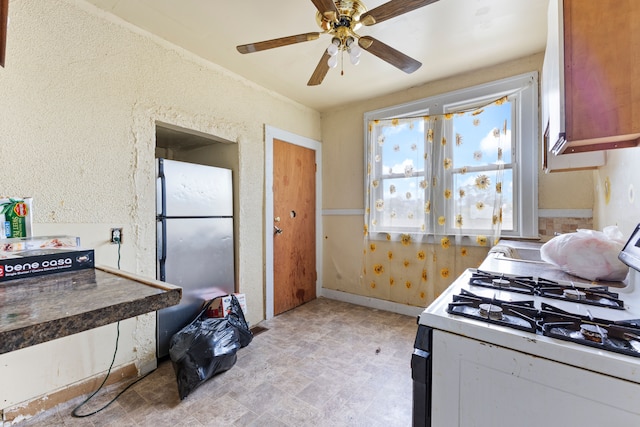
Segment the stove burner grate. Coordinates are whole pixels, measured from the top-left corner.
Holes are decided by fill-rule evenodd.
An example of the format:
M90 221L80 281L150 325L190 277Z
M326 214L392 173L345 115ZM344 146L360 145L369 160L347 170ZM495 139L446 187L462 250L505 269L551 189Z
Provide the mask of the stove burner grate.
M636 357L640 357L640 338L637 334L639 331L634 329L632 332L625 332L628 328L612 324L600 325L596 328L594 324L586 324L578 322L561 322L559 323L546 323L542 325L542 333L543 335L592 347ZM589 325L592 328L584 328Z
M614 309L624 309L624 302L618 298L618 293L610 292L606 286L584 287L577 287L570 285L564 285L557 282L542 278L536 278L529 276L508 276L501 274L487 272L480 270L476 270L471 276L469 283L470 285L483 287L498 290L502 290L531 295L537 295L549 298Z
M490 323L530 332L536 333L536 321L535 316L537 311L534 307L533 301L525 301L511 302L477 296L470 292L463 289L460 294L453 297L453 302L448 305L447 312L453 314ZM499 311L500 316L496 315Z
M609 308L616 309L624 309L624 302L618 298L618 294L608 291L608 288L603 286L587 288L580 288L556 284L540 286L537 291L538 295L554 299L565 300L576 302L584 304Z
M453 302L449 303L446 311L450 314L456 315L488 323L542 335L579 344L636 357L640 357L640 319L626 320L615 322L605 319L582 316L562 310L552 305L542 302L540 309L536 309L533 301L507 301L479 296L465 289L461 289L459 294L453 296Z
M543 335L592 347L636 357L640 357L640 329L636 324L622 321L617 324L606 319L586 317L570 313L548 304L542 302L539 318L540 331Z
M477 270L472 275L469 281L471 285L479 286L487 288L511 291L524 294L533 295L535 291L537 284L534 278L526 276L511 277L487 272L481 270Z

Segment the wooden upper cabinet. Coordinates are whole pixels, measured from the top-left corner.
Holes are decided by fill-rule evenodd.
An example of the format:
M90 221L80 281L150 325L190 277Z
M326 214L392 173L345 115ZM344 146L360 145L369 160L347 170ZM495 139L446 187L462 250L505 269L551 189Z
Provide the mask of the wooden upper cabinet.
M6 43L8 20L8 0L0 0L0 66L4 67L5 63L6 49Z
M602 0L594 1L574 0L551 0L552 5L557 1L560 34L559 52L560 80L564 79L564 85L560 84L560 103L564 97L564 118L560 107L559 123L556 127L558 134L550 134L549 149L556 154L576 153L636 146L640 143L640 0Z

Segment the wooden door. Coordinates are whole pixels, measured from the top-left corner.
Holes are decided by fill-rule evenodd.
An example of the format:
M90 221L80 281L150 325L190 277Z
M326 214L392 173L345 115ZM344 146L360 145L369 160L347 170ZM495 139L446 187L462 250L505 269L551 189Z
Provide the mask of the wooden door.
M282 313L316 298L316 220L316 180L315 151L280 140L273 139L273 158L274 248L274 284L274 316Z

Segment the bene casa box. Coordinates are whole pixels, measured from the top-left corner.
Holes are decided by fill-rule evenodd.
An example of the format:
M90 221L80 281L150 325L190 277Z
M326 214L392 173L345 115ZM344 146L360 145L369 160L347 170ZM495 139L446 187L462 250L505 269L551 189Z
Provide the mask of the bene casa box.
M93 249L71 248L66 248L62 249L37 249L13 252L0 252L0 282L11 280L31 277L67 271L71 271L89 268L93 268L95 258Z

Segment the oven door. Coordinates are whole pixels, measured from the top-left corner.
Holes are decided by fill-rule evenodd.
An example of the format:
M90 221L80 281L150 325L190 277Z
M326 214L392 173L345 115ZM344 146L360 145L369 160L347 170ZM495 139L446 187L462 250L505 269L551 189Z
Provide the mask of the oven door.
M487 427L560 425L587 426L640 425L639 384L600 374L557 362L439 330L433 330L431 359L432 363L431 387L435 392L431 394L432 426Z

